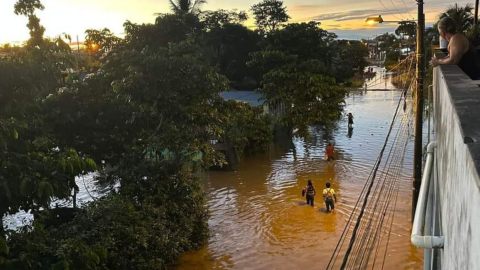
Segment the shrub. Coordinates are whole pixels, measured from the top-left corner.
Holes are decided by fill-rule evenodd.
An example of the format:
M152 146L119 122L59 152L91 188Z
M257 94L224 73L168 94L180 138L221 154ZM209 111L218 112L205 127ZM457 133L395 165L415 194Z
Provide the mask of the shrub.
M164 269L178 258L182 252L192 250L204 244L208 236L207 213L204 195L197 179L187 172L180 172L167 178L160 169L152 168L148 165L142 165L122 175L125 184L118 193L113 193L86 206L72 221L59 226L46 228L39 225L41 221L36 221L34 227L27 227L18 232L8 232L10 252L6 260L6 269L80 269L114 269L119 270L142 269ZM142 173L138 171L150 168ZM133 175L145 175L140 177Z

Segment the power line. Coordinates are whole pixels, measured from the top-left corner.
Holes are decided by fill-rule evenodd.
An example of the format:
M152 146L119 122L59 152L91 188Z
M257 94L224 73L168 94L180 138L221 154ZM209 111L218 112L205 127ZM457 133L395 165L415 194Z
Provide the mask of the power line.
M401 120L398 128L390 147L387 159L380 171L379 168L383 163L381 159L386 148L393 128L398 119L397 115L400 109L400 105L402 101L407 102L406 94L412 90L413 82L411 79L409 89L404 91L398 102L397 108L388 132L384 145L357 201L328 264L327 269L333 269L336 261L348 236L353 225L354 225L348 246L343 259L342 265L340 269L367 269L370 260L373 254L373 268L381 249L385 249L386 254L391 233L398 194L398 183L401 177L406 147L410 137L410 124L412 120L411 101L408 102L410 110L406 111L406 107L403 109L405 113ZM389 233L386 245L382 244L387 228ZM403 82L405 87L411 76L407 76ZM362 200L363 203L359 214L357 208ZM354 215L358 217L355 225L352 220ZM410 64L409 71L411 68L413 60ZM382 262L385 263L385 254ZM377 170L379 174L377 178Z
M385 6L381 0L379 0L379 1L385 9L387 11L394 17L398 20L402 20L396 16Z
M405 9L409 15L411 19L412 18L413 20L413 17L408 8L407 7L406 2L405 4L405 0L402 0L402 1L404 5Z
M398 9L394 3L393 0L390 0L390 1L399 15L403 18L404 18L404 17L400 11Z
M383 146L379 154L380 158L379 162L375 165L371 181L366 193L362 207L353 231L352 236L341 266L342 270L344 269L348 261L349 256L354 245L359 225L362 218L365 212L365 209L367 205L369 196L380 164L384 152L387 146L388 140L390 136L393 129L394 123L398 113L402 98L400 98L391 124L385 141Z

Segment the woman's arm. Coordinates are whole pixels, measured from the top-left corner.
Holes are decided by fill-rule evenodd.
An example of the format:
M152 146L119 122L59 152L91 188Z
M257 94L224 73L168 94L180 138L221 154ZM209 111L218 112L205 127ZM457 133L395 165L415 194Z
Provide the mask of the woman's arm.
M462 57L465 50L463 44L461 35L456 35L451 38L449 46L449 54L446 58L440 59L435 58L437 57L433 57L431 63L432 66L435 67L439 65L445 65L458 64L460 61Z

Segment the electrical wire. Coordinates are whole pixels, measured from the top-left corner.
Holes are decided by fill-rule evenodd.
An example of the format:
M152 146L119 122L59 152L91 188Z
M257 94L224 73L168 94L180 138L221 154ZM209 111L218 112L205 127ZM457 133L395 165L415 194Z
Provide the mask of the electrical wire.
M403 18L404 18L404 17L400 11L398 9L394 3L393 0L390 0L390 1L399 15Z
M373 186L374 180L376 176L378 169L380 165L380 162L378 162L374 169L372 177L372 181L370 181L370 185L364 198L364 202L359 215L357 219L357 222L354 228L351 239L341 266L341 270L343 270L348 261L349 256L355 242L356 236L360 222L364 214L366 205L367 204L369 195ZM391 124L385 141L379 155L381 161L384 152L387 146L388 140L391 134L395 120L398 114L398 110L400 106L402 98L400 98Z
M394 17L399 20L402 20L396 16L385 6L381 0L379 0L379 1L385 9L387 11Z
M406 143L408 142L408 138L405 134L405 121L402 121L394 140L394 142L390 150L385 166L389 166L386 171L381 171L381 175L374 192L371 198L377 198L372 201L373 209L368 212L364 219L368 221L368 226L363 226L363 236L361 244L357 245L357 250L364 251L356 253L356 259L351 261L354 265L361 266L366 264L370 255L373 250L381 228L387 211L390 204L391 194L399 177L402 166L395 166L403 160ZM372 224L377 214L377 209L381 209L382 216L380 214L381 222L376 224L376 229L372 231ZM383 192L387 187L387 199L383 202L381 201ZM370 250L370 253L364 252Z
M402 1L404 5L405 9L409 15L411 19L412 18L413 20L413 17L408 8L407 7L406 2L405 4L405 0L402 0Z
M407 144L410 137L410 124L413 118L410 110L403 116L393 141L383 170L379 171L379 167L382 162L383 153L387 146L391 132L396 122L400 106L403 100L406 105L407 92L412 91L414 79L409 80L408 76L402 81L405 88L407 81L411 81L409 87L400 98L385 142L365 185L350 216L329 262L326 268L332 270L353 224L352 220L356 213L359 203L363 200L363 204L352 232L351 238L340 269L348 268L351 266L355 269L366 269L374 250L376 250L373 257L373 267L377 259L385 234L382 234L382 229L385 228L385 224L390 224L389 234L391 233L394 215L389 213L395 213L396 203L398 195L398 184L403 166L403 162ZM373 193L371 193L376 177L378 178ZM388 244L390 237L388 237L385 249L385 254L388 248ZM413 60L409 67L409 72L412 66ZM350 261L348 256L352 256ZM385 263L385 255L383 263ZM392 207L392 200L394 203Z

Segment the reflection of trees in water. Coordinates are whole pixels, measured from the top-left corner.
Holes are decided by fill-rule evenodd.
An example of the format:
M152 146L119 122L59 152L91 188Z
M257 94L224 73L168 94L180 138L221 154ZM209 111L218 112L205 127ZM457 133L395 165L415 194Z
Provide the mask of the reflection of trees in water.
M295 151L295 147L292 138L282 138L271 142L269 148L269 156L270 160L274 160L279 159L285 155L287 153L291 151Z
M326 146L327 143L330 142L334 143L334 138L335 138L334 134L338 133L339 129L339 122L341 119L340 115L337 120L332 124L330 125L316 126L312 126L310 130L312 141L313 145L318 146Z

